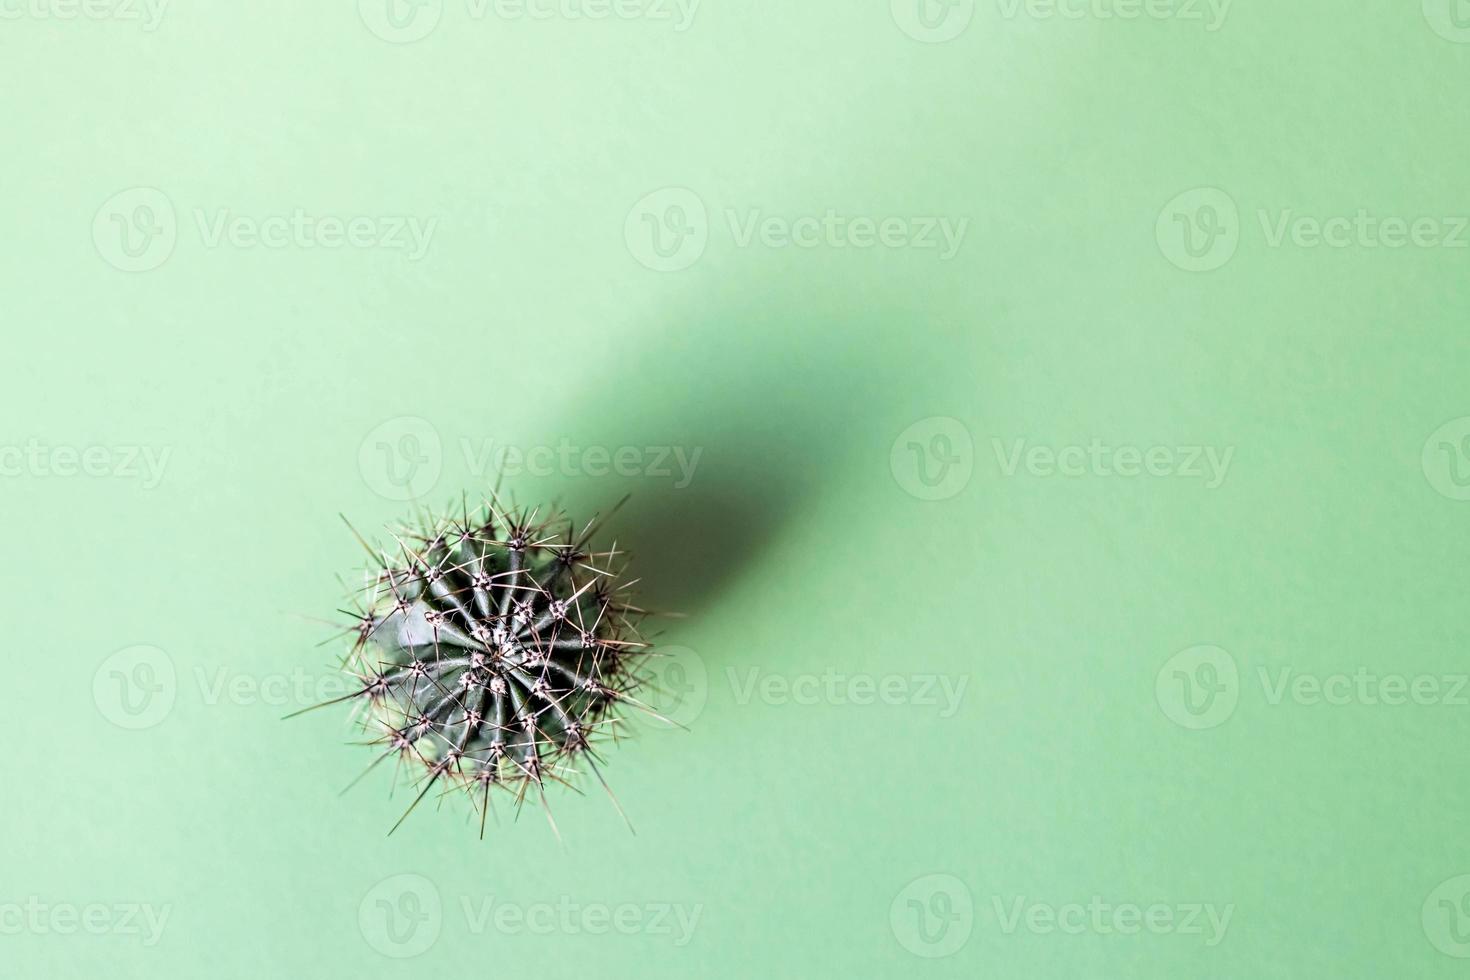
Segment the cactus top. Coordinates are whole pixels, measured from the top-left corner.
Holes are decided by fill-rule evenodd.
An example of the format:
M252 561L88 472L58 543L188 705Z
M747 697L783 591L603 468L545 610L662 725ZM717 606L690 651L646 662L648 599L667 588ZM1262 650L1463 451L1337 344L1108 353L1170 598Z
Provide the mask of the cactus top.
M482 834L492 788L509 791L518 805L532 788L542 797L546 780L565 781L584 762L596 772L595 744L619 722L614 710L620 704L642 705L631 693L641 684L634 670L648 649L637 630L644 612L626 602L617 547L599 552L588 547L597 527L592 521L579 532L560 516L538 520L536 512L502 513L488 503L482 513L460 519L435 519L427 526L395 533L393 548L376 551L356 617L352 647L345 665L362 683L348 698L360 704L362 722L383 750L376 763L395 756L422 784L414 806L435 787L465 790L480 812Z

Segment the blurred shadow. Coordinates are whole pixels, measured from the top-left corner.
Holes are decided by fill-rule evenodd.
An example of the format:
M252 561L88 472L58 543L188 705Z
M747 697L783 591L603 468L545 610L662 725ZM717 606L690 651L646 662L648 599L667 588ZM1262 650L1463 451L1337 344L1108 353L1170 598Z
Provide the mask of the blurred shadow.
M623 344L602 377L584 380L568 396L564 417L548 431L586 445L617 447L674 447L690 465L682 473L673 452L664 463L672 473L565 481L560 498L574 515L604 510L626 493L633 495L600 536L630 550L639 594L646 605L662 612L692 614L701 610L768 546L795 515L840 477L846 463L877 427L883 446L892 435L873 415L892 405L893 385L916 376L905 341L913 315L845 292L828 301L813 283L793 281L748 298L683 313ZM864 452L860 462L868 471L886 464Z

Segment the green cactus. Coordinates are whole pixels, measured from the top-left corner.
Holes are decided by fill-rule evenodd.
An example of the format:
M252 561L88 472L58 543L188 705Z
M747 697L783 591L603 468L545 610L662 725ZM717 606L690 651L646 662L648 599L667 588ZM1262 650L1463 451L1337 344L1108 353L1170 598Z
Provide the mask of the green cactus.
M615 547L596 552L589 545L599 526L595 519L579 531L563 516L503 510L488 501L478 513L457 519L431 518L418 528L396 531L392 549L376 550L363 541L372 558L349 632L354 638L344 665L361 683L345 698L358 704L360 721L383 751L370 768L391 757L414 773L420 789L394 830L435 787L465 792L478 810L482 837L493 791L509 793L518 809L532 790L544 802L547 781L566 782L586 767L602 782L596 747L618 730L621 705L653 712L633 694L647 682L637 671L652 649L638 631L646 612L628 603L622 555Z

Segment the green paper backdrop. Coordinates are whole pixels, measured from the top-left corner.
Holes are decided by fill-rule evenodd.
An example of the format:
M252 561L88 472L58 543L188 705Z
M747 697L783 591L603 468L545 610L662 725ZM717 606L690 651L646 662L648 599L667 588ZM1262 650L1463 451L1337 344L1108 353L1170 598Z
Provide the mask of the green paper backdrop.
M0 757L0 976L30 978L455 976L720 977L1451 977L1470 958L1465 551L1470 505L1470 208L1463 99L1470 73L1470 6L1456 0L1357 5L1251 0L337 0L331 3L0 0L3 432L9 750ZM338 514L368 531L494 483L524 502L559 500L584 515L634 494L608 532L633 551L649 603L686 615L663 623L660 707L689 730L636 720L604 768L636 835L595 785L551 794L560 843L538 809L499 805L484 842L454 800L385 835L412 797L385 766L339 797L371 756L338 708L280 720L334 690L332 621L361 554Z

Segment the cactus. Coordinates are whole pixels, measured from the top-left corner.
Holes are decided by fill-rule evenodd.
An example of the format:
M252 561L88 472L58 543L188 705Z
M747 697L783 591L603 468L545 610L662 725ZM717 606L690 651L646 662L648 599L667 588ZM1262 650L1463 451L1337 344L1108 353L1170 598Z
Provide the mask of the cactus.
M389 757L415 772L421 788L394 830L435 787L466 792L478 811L482 838L492 790L510 793L517 809L533 790L544 805L547 781L566 782L586 765L607 788L598 767L597 746L618 732L620 705L648 709L633 694L644 683L637 670L651 650L638 631L646 612L627 602L622 555L616 547L596 552L589 545L599 526L595 519L580 530L560 514L538 519L537 511L506 511L488 501L480 512L457 519L433 518L395 533L392 549L377 551L358 536L373 558L348 634L354 637L344 665L359 681L344 699L358 703L362 723L383 750L368 770Z

